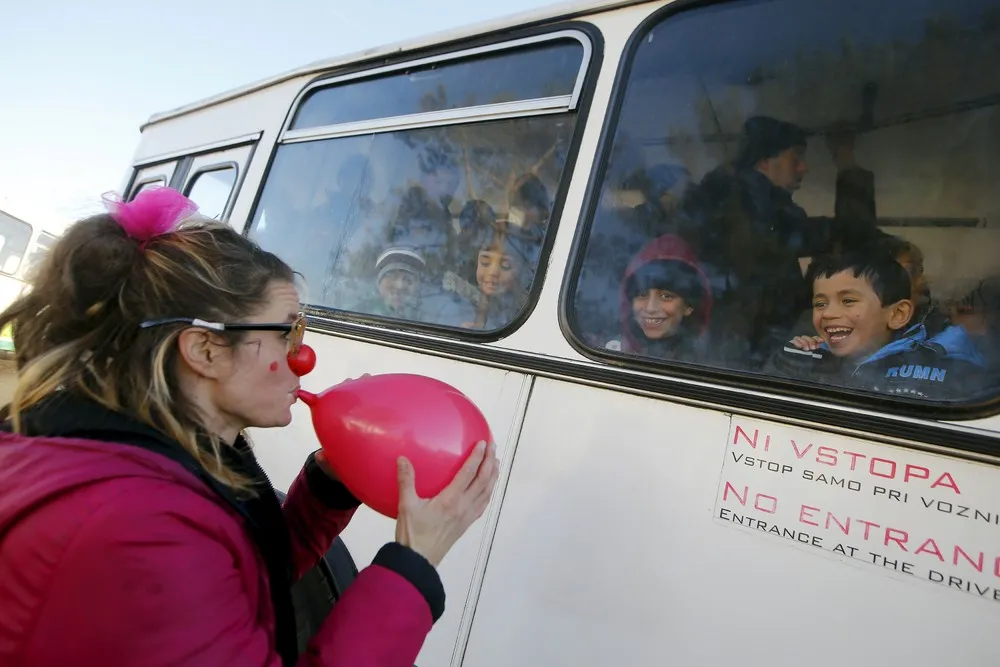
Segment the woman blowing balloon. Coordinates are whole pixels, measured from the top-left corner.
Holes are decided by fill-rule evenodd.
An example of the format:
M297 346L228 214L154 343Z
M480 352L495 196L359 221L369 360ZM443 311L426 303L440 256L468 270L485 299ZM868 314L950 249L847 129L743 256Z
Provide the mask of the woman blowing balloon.
M290 585L320 560L360 504L333 475L322 455L311 454L281 506L241 432L247 428L288 425L299 380L287 362L299 351L304 325L290 267L223 224L194 219L195 206L177 192L164 188L143 192L132 203L109 202L110 212L75 223L49 253L29 292L0 316L0 327L12 322L20 378L0 436L0 663L7 667L71 665L132 666L307 666L393 667L413 664L425 638L444 608L444 590L434 567L487 506L498 472L492 445L478 447L448 488L432 500L417 497L412 466L399 462L400 504L395 541L384 546L335 606L301 657L298 653Z

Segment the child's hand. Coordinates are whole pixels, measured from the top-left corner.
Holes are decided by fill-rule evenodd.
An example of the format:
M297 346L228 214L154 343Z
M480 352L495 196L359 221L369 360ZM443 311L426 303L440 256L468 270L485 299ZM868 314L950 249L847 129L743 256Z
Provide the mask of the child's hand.
M797 336L790 341L790 344L799 349L812 351L818 349L820 345L824 342L822 338L818 336Z

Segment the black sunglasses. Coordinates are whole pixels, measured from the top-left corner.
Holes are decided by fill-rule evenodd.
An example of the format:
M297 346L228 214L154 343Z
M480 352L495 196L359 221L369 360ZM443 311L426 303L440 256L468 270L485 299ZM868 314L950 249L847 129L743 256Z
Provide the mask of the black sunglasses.
M181 317L165 318L146 321L139 325L143 329L172 324L186 324L215 331L274 331L289 332L289 356L297 353L302 343L307 323L306 315L300 312L292 322L274 323L233 323L211 322L196 318L185 318Z

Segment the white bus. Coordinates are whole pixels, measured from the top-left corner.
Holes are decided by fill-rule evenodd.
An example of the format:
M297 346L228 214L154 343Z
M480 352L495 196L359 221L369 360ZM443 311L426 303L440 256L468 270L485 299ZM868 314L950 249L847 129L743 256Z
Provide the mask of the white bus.
M995 665L992 635L1000 621L1000 397L995 285L1000 259L1000 0L597 0L567 4L313 64L154 116L146 123L122 192L129 196L148 183L170 184L285 259L304 275L317 368L303 383L314 392L361 373L418 372L453 384L478 403L492 425L504 471L492 506L441 565L449 603L418 658L426 666L789 665ZM362 507L324 569L301 588L305 637L330 605L324 586L349 586L351 562L364 566L393 533L393 522ZM290 428L254 433L260 459L278 487L286 488L317 443L306 408L298 405ZM827 250L871 250L892 249L897 265L872 252L837 255L815 282L818 292L844 278L856 293L810 301L811 268ZM829 345L801 354L783 348L792 335L816 335L815 318ZM881 268L846 270L839 263L857 256ZM854 344L880 351L861 361ZM839 308L840 325L822 325Z
M25 290L27 277L54 244L56 236L0 210L0 310L6 309ZM13 353L13 343L9 326L0 331L0 359L9 356Z

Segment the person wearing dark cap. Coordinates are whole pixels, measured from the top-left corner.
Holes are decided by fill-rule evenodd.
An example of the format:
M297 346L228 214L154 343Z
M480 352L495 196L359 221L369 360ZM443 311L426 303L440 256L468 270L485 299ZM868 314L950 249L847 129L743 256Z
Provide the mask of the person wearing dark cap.
M808 171L805 155L807 144L807 134L803 129L794 124L764 116L756 116L745 121L743 142L734 166L738 172L756 172L766 178L774 187L790 194L799 189Z
M717 306L713 335L727 365L755 370L764 364L775 347L781 345L803 311L809 308L809 287L804 280L801 260L836 249L864 246L874 234L874 188L846 188L841 186L856 184L857 178L838 178L838 215L833 218L811 218L792 198L809 171L805 156L809 133L795 124L765 116L754 116L745 121L738 157L708 173L698 186L691 189L682 206L681 235L693 245L713 285ZM840 199L860 197L868 201L846 207Z

